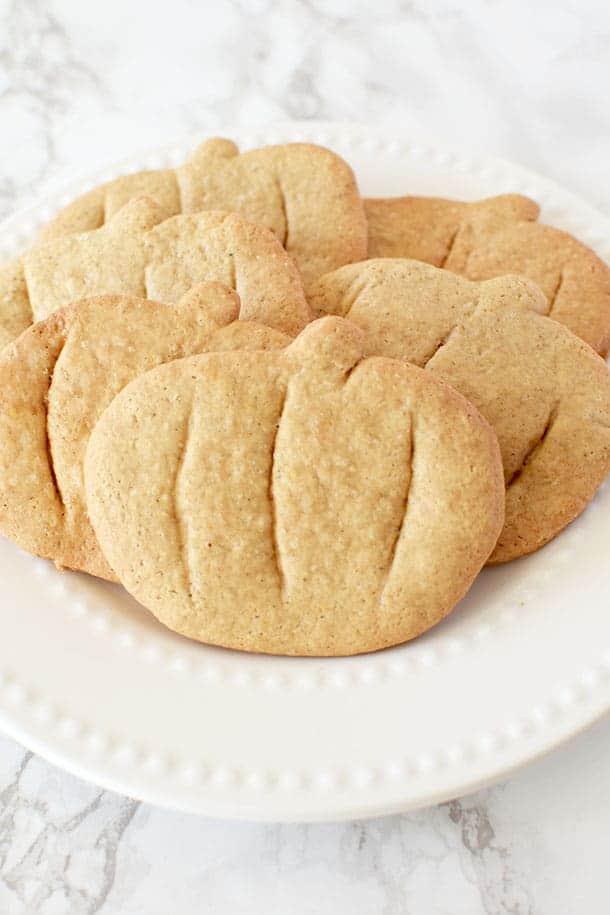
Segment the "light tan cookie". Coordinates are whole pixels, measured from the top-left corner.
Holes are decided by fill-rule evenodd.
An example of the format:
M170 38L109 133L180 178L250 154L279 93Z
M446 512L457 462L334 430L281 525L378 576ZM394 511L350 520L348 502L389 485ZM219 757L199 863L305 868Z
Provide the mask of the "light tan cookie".
M237 214L212 211L166 219L158 206L147 197L129 202L109 223L98 230L57 238L35 248L0 271L0 343L7 343L34 320L41 320L60 307L82 297L106 294L134 295L174 303L195 284L211 281L221 282L235 289L241 298L240 318L261 322L292 335L296 334L311 318L298 271L293 261L270 231L245 220Z
M583 510L610 470L610 373L599 355L562 325L537 313L544 309L544 297L532 283L516 277L501 277L478 284L414 260L374 259L336 271L321 279L311 301L316 313L342 314L367 332L367 353L405 358L444 379L470 400L493 426L500 442L507 490L506 523L490 561L503 562L534 551L551 539Z
M143 195L151 196L171 215L212 209L234 211L273 230L287 250L295 257L306 286L321 274L366 256L366 220L352 171L343 159L323 147L297 143L266 147L241 154L234 143L225 139L212 139L202 143L187 163L176 170L163 170L127 175L94 189L69 205L44 229L43 238L99 228L132 198Z
M369 227L369 256L414 258L452 271L473 280L483 280L510 273L523 275L537 283L549 299L551 316L568 327L605 357L610 343L610 269L594 252L567 233L535 222L539 209L534 202L517 195L506 195L472 203L429 198L408 197L365 201Z
M377 649L413 638L443 618L465 593L493 547L502 524L504 498L501 464L495 435L475 409L448 386L407 363L385 359L363 359L362 334L349 322L329 318L311 324L285 351L262 354L217 354L180 360L146 374L125 389L103 414L91 437L86 458L85 481L90 517L107 557L127 589L169 627L191 638L239 649L297 655L347 655Z
M368 253L370 258L383 257L395 257L415 259L440 267L444 266L458 232L476 215L495 228L503 224L512 224L517 221L533 221L538 218L539 208L535 202L520 195L508 194L473 202L466 202L441 198L408 196L393 198L377 198L365 199L364 203L368 224Z
M213 349L264 349L285 346L291 338L262 325L237 320L239 301L235 293L217 283L196 287L176 306L121 295L87 299L57 311L47 319L32 326L0 354L0 530L26 550L54 561L60 566L80 569L109 579L114 576L101 553L87 517L82 490L82 466L88 438L96 420L117 392L137 375L161 363L190 354Z

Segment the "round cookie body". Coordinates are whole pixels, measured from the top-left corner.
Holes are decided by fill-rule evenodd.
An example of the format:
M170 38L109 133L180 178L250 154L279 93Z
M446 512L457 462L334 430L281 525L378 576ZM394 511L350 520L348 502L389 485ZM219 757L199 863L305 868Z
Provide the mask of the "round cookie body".
M324 273L367 256L367 226L363 206L352 170L343 159L326 148L306 143L281 144L239 153L238 147L229 140L215 137L201 144L185 164L176 169L143 172L124 176L98 187L69 204L43 229L42 238L47 239L99 228L131 200L144 195L154 199L169 216L197 213L206 210L238 211L245 218L272 230L297 263L306 287Z
M211 282L221 283L235 290L241 299L241 319L259 322L291 335L298 333L311 318L299 272L293 259L270 230L249 222L235 213L208 211L189 216L169 217L152 199L144 197L129 201L112 219L97 230L53 238L0 269L0 346L10 342L34 321L42 320L58 309L82 298L109 294L136 296L175 304L195 285Z
M504 562L534 551L554 537L584 509L610 470L610 373L604 362L590 347L561 324L544 316L545 299L534 285L516 277L502 277L478 283L418 262L400 259L379 259L345 267L321 279L311 300L316 313L343 314L367 333L367 353L405 358L448 382L475 405L498 434L506 484L506 521L490 562Z
M25 331L17 341L0 353L0 530L29 552L54 560L58 566L81 570L112 580L116 578L99 547L87 515L83 489L83 463L88 438L100 414L122 388L139 374L166 361L211 349L261 349L286 346L290 338L267 327L237 320L239 300L230 289L214 284L196 287L176 306L129 297L109 296L85 300L59 311Z
M539 207L532 201L522 196L509 194L473 202L467 202L421 197L409 197L366 200L365 207L369 223L369 257L413 258L447 269L474 281L484 280L509 274L519 274L537 283L549 299L549 314L584 340L600 354L606 357L610 343L610 268L589 248L568 233L537 222Z
M443 618L464 595L495 544L503 519L503 482L496 436L472 406L447 386L418 369L395 360L363 358L362 336L349 322L325 318L310 325L284 352L259 354L215 354L176 361L144 375L120 394L100 419L88 446L85 474L88 510L102 547L125 587L167 626L193 639L237 649L296 655L345 655L378 649L413 638Z

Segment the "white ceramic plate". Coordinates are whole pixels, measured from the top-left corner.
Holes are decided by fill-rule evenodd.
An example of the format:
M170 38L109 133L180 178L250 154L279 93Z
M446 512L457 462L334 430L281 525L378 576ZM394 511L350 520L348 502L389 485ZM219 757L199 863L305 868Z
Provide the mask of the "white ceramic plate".
M530 558L484 572L451 618L412 644L368 656L333 660L291 659L254 656L193 644L167 631L120 589L79 574L62 573L0 539L0 726L19 741L67 769L104 786L155 803L216 816L262 820L321 820L389 813L459 795L503 775L574 735L610 708L610 488L603 489L585 513L549 546ZM352 126L292 124L272 129L226 131L245 148L278 141L306 140L326 144L349 158L365 194L431 193L468 198L518 190L542 202L544 220L572 231L610 260L610 223L577 197L547 181L503 161L466 158ZM0 227L0 251L20 250L53 210L92 185L123 172L180 163L201 137L192 137L176 146L133 158L77 186L50 195Z

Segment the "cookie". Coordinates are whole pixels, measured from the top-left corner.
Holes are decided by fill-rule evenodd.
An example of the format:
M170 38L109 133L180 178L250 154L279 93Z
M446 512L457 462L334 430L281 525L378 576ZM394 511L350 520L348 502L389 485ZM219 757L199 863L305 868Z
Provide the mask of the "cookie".
M467 590L492 549L502 525L504 498L501 462L495 435L474 408L450 387L417 368L397 360L364 358L362 333L347 321L329 317L310 324L285 351L263 353L215 354L175 361L141 376L116 397L94 429L86 454L85 481L89 514L105 554L124 586L168 627L193 639L243 650L295 655L346 655L378 649L413 638L443 618Z
M241 319L261 322L293 336L306 324L310 316L298 271L293 261L270 231L245 220L237 214L212 211L166 219L162 210L150 198L139 198L129 203L107 224L98 230L57 238L35 248L0 273L0 325L3 342L9 342L15 332L35 320L41 320L60 307L82 297L107 294L135 295L169 303L177 302L194 284L210 281L221 282L235 289L241 299Z
M517 195L506 195L472 203L415 197L365 201L369 227L369 257L398 257L418 259L478 281L511 273L523 275L537 283L549 300L549 314L591 345L599 353L606 357L610 343L610 269L595 253L568 233L536 222L538 207L534 202Z
M386 257L400 257L418 260L440 267L444 266L458 232L475 215L496 227L502 224L513 224L517 221L535 221L539 216L539 207L535 202L520 195L508 194L473 202L468 202L432 197L410 197L365 199L364 203L368 226L368 254L369 258Z
M431 266L404 259L375 259L342 268L321 279L311 299L315 314L342 314L366 332L367 353L407 359L448 382L476 406L497 432L503 460L506 489L506 521L490 562L501 563L534 551L554 537L584 509L610 470L610 372L600 356L565 327L544 315L545 299L533 283L516 277L504 277L476 283Z
M101 413L123 386L141 373L168 360L212 349L264 349L285 346L291 338L262 325L237 320L240 304L236 293L218 284L197 286L179 303L173 306L126 296L108 296L87 299L60 310L30 328L0 354L0 531L29 552L54 560L59 566L82 570L110 579L114 577L98 546L87 517L82 488L82 466L89 435Z
M323 273L366 256L366 219L352 170L339 156L320 146L297 143L265 147L241 154L234 143L225 139L212 139L201 144L187 163L176 169L145 172L120 177L85 194L61 211L42 233L43 238L97 229L133 198L144 195L153 198L169 215L188 214L204 210L237 211L245 217L272 230L299 265L305 286Z

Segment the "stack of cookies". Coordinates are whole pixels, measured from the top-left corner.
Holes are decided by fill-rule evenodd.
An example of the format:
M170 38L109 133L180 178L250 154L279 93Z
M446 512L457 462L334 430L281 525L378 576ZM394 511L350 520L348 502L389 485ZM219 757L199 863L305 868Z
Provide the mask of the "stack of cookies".
M591 251L568 234L537 222L537 204L511 194L472 203L413 197L362 201L350 166L328 149L295 143L239 153L232 141L208 140L181 168L128 175L95 189L59 212L29 251L0 268L0 531L19 546L64 568L119 582L163 623L185 636L215 645L277 654L339 656L375 650L414 638L444 618L462 598L485 563L506 563L541 548L582 512L610 470L610 374L604 361L610 342L610 269Z

